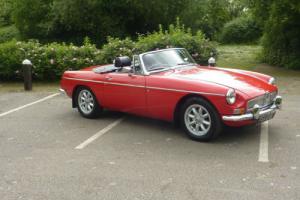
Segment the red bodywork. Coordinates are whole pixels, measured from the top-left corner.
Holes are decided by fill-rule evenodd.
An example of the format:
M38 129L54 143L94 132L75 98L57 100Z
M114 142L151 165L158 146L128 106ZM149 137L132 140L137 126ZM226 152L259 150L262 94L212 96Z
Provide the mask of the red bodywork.
M221 118L225 115L233 115L234 109L239 108L246 110L248 101L267 92L272 92L277 91L277 87L268 83L268 80L272 77L258 73L239 70L210 67L196 66L192 67L184 67L163 72L147 75L130 75L126 73L115 72L102 74L96 73L92 69L96 67L91 67L78 71L68 71L64 73L61 82L61 88L65 90L68 96L72 98L74 92L78 86L85 86L91 89L95 95L100 105L105 108L163 120L169 121L173 121L177 113L177 108L184 99L192 95L200 96L206 99L215 107ZM233 105L229 105L226 100L226 94L229 88L235 89L237 93L237 100ZM239 126L254 123L254 120L232 122L224 121L225 124L231 126Z

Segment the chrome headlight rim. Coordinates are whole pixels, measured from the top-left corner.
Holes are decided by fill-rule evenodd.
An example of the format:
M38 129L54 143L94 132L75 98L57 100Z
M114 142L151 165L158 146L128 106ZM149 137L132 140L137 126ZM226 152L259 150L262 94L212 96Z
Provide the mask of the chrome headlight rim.
M268 82L270 85L275 85L275 78L273 77L271 77Z
M231 105L235 103L236 101L236 91L233 89L231 88L227 91L226 98L227 103Z

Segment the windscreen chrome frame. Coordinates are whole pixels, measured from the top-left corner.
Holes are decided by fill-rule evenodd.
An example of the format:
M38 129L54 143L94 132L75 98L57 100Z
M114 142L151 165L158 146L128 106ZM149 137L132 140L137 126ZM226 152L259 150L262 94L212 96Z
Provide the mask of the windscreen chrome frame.
M143 72L144 70L144 75L148 76L149 75L153 73L161 72L162 71L166 71L164 70L159 70L151 72L148 71L145 65L143 60L143 56L150 53L154 53L163 51L174 50L180 50L184 49L185 51L185 48L170 48L166 49L162 49L153 51L146 52L141 54L139 54L140 61L142 66Z

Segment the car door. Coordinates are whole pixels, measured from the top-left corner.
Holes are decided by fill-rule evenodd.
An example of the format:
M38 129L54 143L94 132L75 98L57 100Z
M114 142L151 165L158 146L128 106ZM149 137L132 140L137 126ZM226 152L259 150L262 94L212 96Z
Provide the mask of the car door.
M104 82L103 95L101 104L106 108L114 110L131 113L141 115L146 115L146 109L145 80L145 76L138 70L133 70L133 72L129 72L125 70L120 70L122 71L105 74ZM134 63L138 63L137 59Z

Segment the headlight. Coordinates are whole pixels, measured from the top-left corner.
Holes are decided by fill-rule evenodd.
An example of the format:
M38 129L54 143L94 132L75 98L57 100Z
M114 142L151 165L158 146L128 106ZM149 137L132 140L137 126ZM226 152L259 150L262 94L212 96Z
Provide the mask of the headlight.
M234 104L236 100L236 93L234 89L229 89L226 95L226 99L228 104Z
M268 82L269 84L274 85L275 85L275 78L273 77L271 77Z

